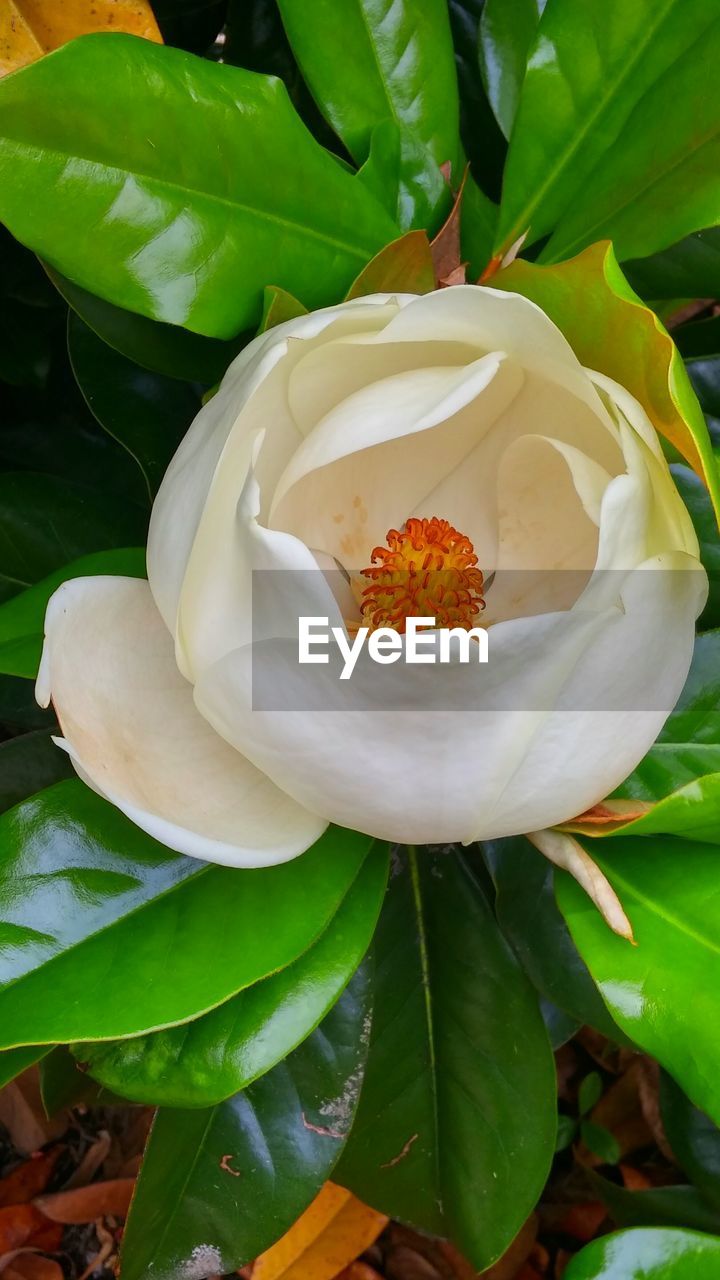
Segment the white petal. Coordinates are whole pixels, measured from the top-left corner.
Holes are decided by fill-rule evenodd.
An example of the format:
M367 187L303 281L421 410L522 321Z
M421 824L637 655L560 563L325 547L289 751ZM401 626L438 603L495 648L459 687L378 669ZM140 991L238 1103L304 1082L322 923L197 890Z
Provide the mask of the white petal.
M234 483L236 499L247 473L249 451L246 443L261 427L271 429L273 446L265 453L262 465L268 469L267 487L270 491L292 452L302 437L287 404L287 381L295 363L328 337L349 332L373 333L383 326L412 295L376 295L293 319L254 339L231 364L218 391L200 411L169 466L154 504L148 540L148 575L153 595L167 626L174 634L180 591L190 553L220 460ZM267 479L261 470L260 480L264 487Z
M299 802L339 823L385 839L422 843L489 838L552 826L592 806L615 788L650 748L679 694L691 662L695 619L704 591L704 573L682 554L618 579L618 603L598 614L592 610L511 620L491 628L488 666L388 668L381 680L373 663L359 664L349 682L339 682L330 669L299 667L294 646L277 644L269 651L264 684L257 682L262 650L240 650L204 673L195 690L197 704L213 725ZM330 671L325 684L317 673Z
M195 709L191 688L179 674L173 658L173 645L144 580L97 577L71 580L56 591L48 607L39 696L51 696L68 750L80 776L148 833L175 850L203 860L234 866L263 866L283 862L305 851L322 833L328 823L299 806L218 735Z

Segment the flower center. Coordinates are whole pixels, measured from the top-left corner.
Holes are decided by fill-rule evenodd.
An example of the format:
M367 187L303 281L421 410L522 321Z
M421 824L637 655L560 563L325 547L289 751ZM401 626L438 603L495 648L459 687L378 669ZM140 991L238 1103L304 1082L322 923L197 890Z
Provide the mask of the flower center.
M388 531L385 547L375 547L371 554L371 565L363 571L356 587L364 624L374 630L385 626L404 634L408 617L433 616L437 627L460 627L470 631L484 606L482 572L476 567L478 562L472 542L443 519L410 517L400 531L393 529Z

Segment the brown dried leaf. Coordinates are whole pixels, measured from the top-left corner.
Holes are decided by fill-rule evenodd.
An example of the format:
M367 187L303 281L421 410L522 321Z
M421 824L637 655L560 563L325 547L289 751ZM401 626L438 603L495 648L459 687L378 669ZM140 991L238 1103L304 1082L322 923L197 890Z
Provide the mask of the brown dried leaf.
M65 1132L67 1125L67 1116L62 1112L48 1121L41 1102L38 1067L33 1065L0 1091L0 1121L8 1130L13 1145L21 1155L30 1155Z
M5 1280L63 1280L63 1270L58 1262L37 1253L25 1252L16 1256L10 1266L2 1272Z
M112 1142L110 1135L107 1130L100 1130L96 1139L86 1151L72 1175L65 1184L64 1189L69 1190L88 1185L97 1173L107 1158L111 1148Z
M538 1218L534 1213L526 1221L504 1255L483 1274L483 1280L516 1280L517 1274L529 1259L535 1246L538 1229Z
M0 1207L28 1203L45 1189L63 1148L58 1146L37 1154L19 1164L0 1180Z
M52 1221L65 1224L84 1224L111 1214L119 1218L126 1218L135 1183L133 1178L120 1178L39 1197L35 1201L35 1205Z
M461 208L463 195L468 173L467 165L460 186L455 196L453 207L444 224L432 241L430 246L437 284L441 286L446 286L465 282L467 264L462 262L460 228Z
M60 1226L49 1221L36 1205L30 1203L7 1206L0 1209L0 1256L25 1247L34 1247L52 1252L59 1247L62 1236L62 1230Z

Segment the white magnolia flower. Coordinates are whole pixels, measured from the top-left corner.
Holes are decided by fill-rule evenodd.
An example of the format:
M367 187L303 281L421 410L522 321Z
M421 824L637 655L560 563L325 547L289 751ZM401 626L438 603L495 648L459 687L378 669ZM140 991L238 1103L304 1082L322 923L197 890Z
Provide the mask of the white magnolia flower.
M68 751L80 776L154 837L193 857L240 866L268 865L300 855L332 822L401 843L467 841L547 828L591 807L614 789L651 746L685 681L706 584L693 529L644 409L623 387L581 367L564 337L536 306L521 296L463 285L422 297L375 295L292 320L255 339L234 362L217 393L199 414L168 470L153 510L148 551L149 582L100 576L67 582L49 603L38 696L54 703ZM253 571L308 570L307 611L351 632L373 613L394 568L402 576L429 547L436 567L457 565L461 587L453 620L489 628L488 667L423 668L422 685L402 704L407 669L393 668L402 705L366 706L368 667L351 691L335 680L326 705L261 710L252 703ZM298 687L317 677L317 668L297 668ZM279 688L287 670L287 647L277 659ZM318 572L336 564L343 574Z

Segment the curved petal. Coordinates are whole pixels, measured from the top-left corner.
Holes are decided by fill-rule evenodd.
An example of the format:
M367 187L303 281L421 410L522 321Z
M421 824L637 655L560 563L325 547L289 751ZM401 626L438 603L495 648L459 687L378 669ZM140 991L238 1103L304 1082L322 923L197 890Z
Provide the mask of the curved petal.
M617 603L599 613L589 610L511 620L491 628L488 667L391 667L389 683L370 662L359 666L345 685L333 677L318 684L316 672L329 668L299 668L292 646L274 648L268 669L276 702L253 700L253 656L241 649L204 673L195 690L196 704L213 725L300 803L326 813L331 820L385 839L421 843L491 838L554 825L600 801L628 775L652 744L681 690L692 656L694 621L704 590L704 575L695 562L682 555L621 580Z
M346 333L373 333L384 326L413 295L374 295L302 316L286 322L257 337L233 360L218 390L199 413L170 463L153 507L148 542L148 576L155 601L169 629L174 635L181 586L194 541L220 460L234 483L236 498L248 470L247 438L263 427L272 428L273 448L266 452L261 467L268 467L269 475L259 474L260 481L270 489L302 437L287 403L287 381L294 365L318 344Z
M80 776L144 830L174 850L196 858L232 866L264 866L286 861L305 851L320 836L328 823L291 800L251 763L219 737L195 709L191 688L178 673L173 656L173 645L144 580L98 577L72 580L61 587L51 599L46 618L46 637L37 690L38 700L45 705L52 699L64 736L60 743L69 753Z

